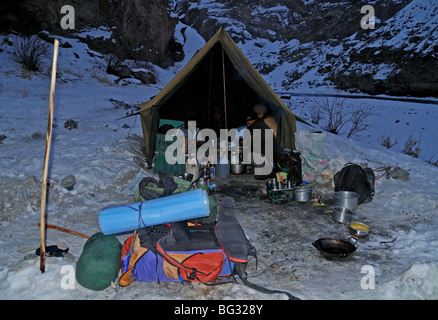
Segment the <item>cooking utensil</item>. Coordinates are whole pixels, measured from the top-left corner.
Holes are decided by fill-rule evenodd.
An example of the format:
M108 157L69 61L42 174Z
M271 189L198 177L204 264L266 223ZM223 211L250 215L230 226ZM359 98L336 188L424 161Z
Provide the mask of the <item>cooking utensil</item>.
M321 238L312 243L312 245L326 257L331 258L344 258L349 256L356 251L357 247L355 245L358 240L352 237L347 240L332 238ZM350 240L355 240L353 244Z
M182 179L188 181L192 181L193 177L193 174L191 174L186 172L184 173L179 173L178 176L181 180Z
M349 209L345 207L340 207L336 206L332 208L333 210L333 212L332 216L333 220L337 222L342 223L350 222L354 213L354 211Z
M230 167L231 173L236 174L241 174L245 172L246 168L246 164L238 163L240 164L231 164Z
M312 193L312 189L310 187L306 186L300 186L296 188L295 188L293 192L294 198L295 201L300 202L307 202L311 200Z
M348 227L351 235L358 238L362 238L366 237L369 233L370 232L370 228L368 225L358 222L351 222Z
M349 191L338 191L333 194L334 199L334 205L340 207L344 207L353 210L357 209L358 205L358 202L359 194L355 192Z

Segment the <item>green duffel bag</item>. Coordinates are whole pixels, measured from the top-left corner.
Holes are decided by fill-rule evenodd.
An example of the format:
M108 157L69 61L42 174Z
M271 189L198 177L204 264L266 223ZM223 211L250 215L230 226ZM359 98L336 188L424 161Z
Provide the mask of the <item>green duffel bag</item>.
M103 233L99 232L90 237L85 244L81 255L76 265L76 279L79 284L86 288L97 291L103 290L110 286L112 281L116 280L120 267L120 261L122 245L116 237L112 235L105 236Z

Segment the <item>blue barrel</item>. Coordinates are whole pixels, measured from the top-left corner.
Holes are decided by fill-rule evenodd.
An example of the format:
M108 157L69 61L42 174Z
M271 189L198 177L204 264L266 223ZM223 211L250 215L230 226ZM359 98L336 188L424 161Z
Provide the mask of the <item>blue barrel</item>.
M216 177L218 177L224 179L228 177L230 173L230 163L227 159L221 158L215 166L215 173Z
M125 205L109 207L102 209L99 214L99 225L103 234L105 235L121 233L131 231L149 226L186 220L203 217L207 217L210 213L210 207L208 195L206 191L202 189L193 190L157 199Z

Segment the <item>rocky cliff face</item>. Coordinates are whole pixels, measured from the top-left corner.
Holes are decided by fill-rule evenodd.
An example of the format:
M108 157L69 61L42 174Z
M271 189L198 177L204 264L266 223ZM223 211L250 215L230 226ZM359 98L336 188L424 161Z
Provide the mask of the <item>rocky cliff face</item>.
M247 40L255 38L263 38L272 41L288 41L295 38L302 42L321 41L332 39L343 39L360 30L360 21L363 16L359 11L364 4L361 0L341 1L336 0L326 1L302 0L260 0L256 1L224 0L209 2L197 0L187 1L175 0L175 9L184 23L195 28L205 39L209 39L220 26L224 26L233 31L236 40ZM386 1L374 1L366 2L373 5L375 12L379 12L379 20L383 22L390 18L399 10L404 7L410 0Z
M364 15L360 10L364 4L361 0L344 1L336 0L156 0L72 0L68 3L75 8L75 30L63 30L59 24L63 15L59 12L65 1L57 0L30 0L18 1L4 0L0 6L4 13L0 20L0 32L11 28L19 32L32 33L44 30L65 36L74 36L76 32L85 28L105 26L111 33L111 37L98 39L83 38L91 48L102 53L114 53L121 59L131 59L148 61L160 66L168 66L184 57L183 44L178 42L175 33L176 25L180 22L195 29L207 41L221 26L226 28L236 42L244 43L251 40L260 39L259 47L263 49L263 43L278 41L278 50L259 53L267 59L256 64L257 69L268 77L281 65L289 65L290 69L281 74L282 89L290 90L303 81L306 74L312 72L321 79L309 82L334 84L339 88L357 90L373 94L410 95L417 96L438 95L437 31L438 5L436 0L391 0L387 1L369 0L366 4L373 6L377 18L375 30L362 30L359 23Z
M345 61L329 73L329 77L341 88L357 88L364 92L375 94L426 96L438 96L438 3L433 0L413 0L391 18L374 31L357 34L355 39L350 39L344 42L346 51L339 55L338 61Z
M213 3L200 0L195 1L176 1L175 10L184 23L193 27L207 40L220 26L224 26L232 35L234 40L243 42L253 39L263 39L285 43L279 46L277 52L261 53L266 55L266 61L256 65L259 71L267 76L281 65L289 65L290 69L283 74L282 87L286 90L291 90L305 79L311 84L334 84L338 89L357 91L374 94L425 96L438 96L438 3L434 0L409 0L369 1L365 4L373 6L375 17L375 29L362 29L360 23L366 12L360 12L364 2L357 0L348 1L282 0L237 1L233 0L218 0ZM305 76L312 73L317 77L311 81ZM298 40L293 46L288 42L293 39ZM276 59L272 59L272 55L276 55Z
M158 65L168 65L172 63L172 57L175 58L174 52L182 49L176 47L173 36L175 32L175 27L178 21L175 17L170 16L168 10L168 0L151 1L139 0L124 0L117 2L116 6L115 25L115 30L114 34L115 38L117 52L119 56L136 60L143 60L151 62Z
M105 0L72 0L67 3L74 8L75 27L71 30L62 28L60 22L65 14L61 14L61 9L66 3L60 0L25 0L20 2L7 0L2 4L5 14L0 23L0 32L10 29L27 34L32 34L43 30L68 37L85 28L95 28L104 26L112 31L112 37L105 39L91 39L83 38L91 48L99 52L116 54L120 59L131 59L148 61L161 66L169 65L180 57L181 47L175 42L174 35L177 18L170 15L168 0L115 0L111 1Z
M64 1L60 0L25 0L21 1L11 0L2 0L0 7L3 16L0 19L0 32L11 30L26 34L34 34L43 30L60 34L71 34L86 27L93 26L112 25L113 15L115 11L117 1L95 0L89 0L85 1L77 0ZM61 9L66 3L74 8L75 30L62 29L60 23L63 16Z

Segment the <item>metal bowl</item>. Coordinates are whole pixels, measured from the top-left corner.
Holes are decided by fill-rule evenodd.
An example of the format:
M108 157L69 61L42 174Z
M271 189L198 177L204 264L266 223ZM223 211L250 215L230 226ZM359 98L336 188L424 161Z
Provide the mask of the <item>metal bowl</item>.
M336 206L332 208L333 210L333 214L332 216L334 221L341 223L343 223L350 222L352 219L354 212L354 211L348 208Z
M178 176L181 180L182 179L188 181L192 181L193 179L193 174L191 174L186 172L184 173L179 173Z
M246 170L246 164L238 163L240 164L231 164L230 169L231 173L236 174L241 174L245 172Z
M365 237L369 234L370 230L370 227L367 225L362 223L356 222L351 222L348 227L351 235L355 236L353 237L361 238Z

